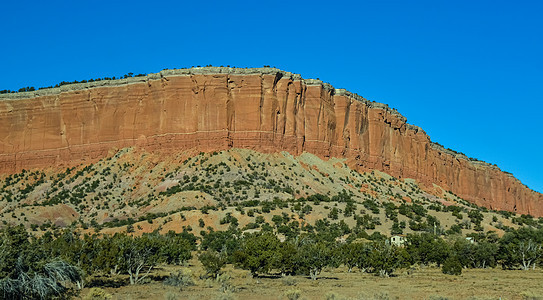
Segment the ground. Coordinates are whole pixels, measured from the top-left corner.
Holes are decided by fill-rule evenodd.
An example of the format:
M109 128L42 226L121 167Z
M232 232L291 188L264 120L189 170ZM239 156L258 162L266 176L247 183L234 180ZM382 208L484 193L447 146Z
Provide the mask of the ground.
M248 272L228 266L225 271L231 278L229 283L235 291L231 293L220 292L220 284L215 281L199 279L203 271L195 260L191 260L192 265L188 267L192 272L196 285L181 289L177 287L167 286L161 282L154 280L147 284L114 288L103 288L116 299L124 300L149 299L259 299L268 300L288 299L285 294L290 290L300 290L301 299L543 299L541 298L527 298L528 295L543 295L543 286L539 285L543 278L543 269L538 269L529 271L493 269L465 269L460 276L444 275L438 267L424 267L407 270L399 270L393 277L383 278L355 270L349 274L345 268L337 268L325 270L316 281L303 276L296 276L288 278L276 277L267 277L251 278ZM183 267L164 267L157 271L155 275L167 274ZM85 288L79 297L84 297L89 290Z

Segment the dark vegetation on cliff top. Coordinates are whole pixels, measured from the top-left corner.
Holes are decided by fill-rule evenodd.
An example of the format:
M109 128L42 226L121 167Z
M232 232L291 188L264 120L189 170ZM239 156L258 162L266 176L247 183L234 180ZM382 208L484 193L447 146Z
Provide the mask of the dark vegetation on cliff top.
M71 82L67 81L63 81L59 83L54 86L40 87L37 90L53 88L71 84L83 83L99 81L106 80L113 80L134 77L142 77L148 75L146 74L140 74L134 75L133 73L129 73L119 77L108 77L100 78L85 80L80 80L82 81L75 80ZM0 94L14 93L35 91L37 89L34 87L23 87L15 91L7 90L9 89L0 90Z
M53 86L40 87L36 89L35 87L23 87L17 90L12 90L14 91L8 89L0 90L0 94L16 93L21 92L28 92L45 89L54 88L66 85L72 84L92 82L100 81L105 80L109 80L124 79L134 77L143 77L147 75L142 73L136 74L130 72L126 74L118 77L112 76L114 77L108 77L91 79L78 81L79 80L69 81L63 81ZM269 65L264 65L263 68L269 68ZM206 67L212 67L212 65L206 65ZM188 68L180 68L183 69L190 69ZM190 67L194 69L194 66ZM199 68L201 66L195 66ZM230 67L229 65L225 67ZM224 66L219 66L222 67Z

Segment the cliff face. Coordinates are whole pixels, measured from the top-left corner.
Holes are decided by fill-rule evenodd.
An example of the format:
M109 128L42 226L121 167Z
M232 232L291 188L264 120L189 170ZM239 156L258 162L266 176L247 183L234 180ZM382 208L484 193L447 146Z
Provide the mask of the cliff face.
M473 161L462 155L448 151L432 143L424 131L407 123L405 118L384 105L368 101L343 90L338 90L317 80L303 80L297 75L271 68L257 69L204 68L200 69L165 71L145 77L122 80L64 86L60 88L0 96L0 172L9 173L23 169L57 166L69 166L103 158L112 150L136 145L150 151L171 152L190 149L207 152L234 148L247 148L263 152L287 151L293 154L308 152L324 157L345 157L351 167L361 170L377 169L400 178L414 178L429 186L436 184L471 202L495 209L543 216L543 195L532 191L515 178L486 163Z

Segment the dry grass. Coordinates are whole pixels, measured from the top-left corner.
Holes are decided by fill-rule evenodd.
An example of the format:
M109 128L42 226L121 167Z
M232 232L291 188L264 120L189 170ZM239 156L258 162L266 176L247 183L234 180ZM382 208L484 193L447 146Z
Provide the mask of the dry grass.
M231 277L230 284L234 287L233 291L223 292L219 282L202 280L197 277L204 272L200 266L192 266L196 286L185 287L182 291L173 287L164 285L160 282L152 282L148 284L136 286L125 286L118 288L104 288L107 292L113 295L113 299L171 299L173 294L179 299L290 299L292 291L299 291L300 299L447 299L543 299L543 286L539 285L543 278L543 270L527 271L506 271L499 269L485 269L465 270L461 276L453 276L442 274L438 268L422 268L409 275L405 272L399 271L397 277L383 278L357 272L349 273L343 268L327 270L322 275L319 280L314 281L302 276L295 276L296 286L286 286L281 278L251 278L246 270L233 269L230 265L225 272ZM158 272L166 273L170 271L173 266ZM88 288L81 295L88 293Z

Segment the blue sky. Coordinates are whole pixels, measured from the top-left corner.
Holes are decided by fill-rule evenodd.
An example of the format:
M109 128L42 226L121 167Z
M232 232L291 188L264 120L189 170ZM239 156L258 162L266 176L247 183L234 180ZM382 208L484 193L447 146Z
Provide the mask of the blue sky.
M531 188L543 193L543 132L543 1L377 1L246 1L162 1L158 3L150 1L5 1L0 5L2 36L0 43L0 89L17 89L24 86L49 86L60 82L136 73L151 73L166 68L176 68L210 64L249 67L269 65L300 74L305 78L319 78L339 88L344 88L370 99L388 104L408 118L408 122L422 127L435 141L469 156L497 164L503 170L510 172Z

